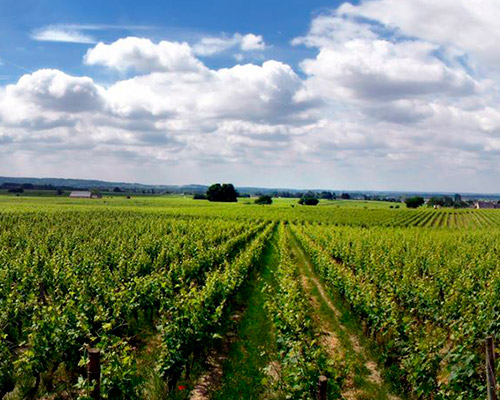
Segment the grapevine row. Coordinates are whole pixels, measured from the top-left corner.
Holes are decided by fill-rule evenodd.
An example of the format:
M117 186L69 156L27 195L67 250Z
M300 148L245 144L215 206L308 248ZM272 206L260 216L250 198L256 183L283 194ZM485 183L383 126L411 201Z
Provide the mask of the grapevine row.
M340 294L365 323L383 350L387 365L399 365L399 373L407 382L407 389L422 397L475 399L485 395L483 364L481 360L482 340L486 335L500 335L500 291L500 270L498 266L498 240L484 231L472 232L440 231L413 229L387 230L383 228L367 230L350 227L330 229L320 227L310 230L302 226L294 226L294 232L310 255L317 271L327 285Z

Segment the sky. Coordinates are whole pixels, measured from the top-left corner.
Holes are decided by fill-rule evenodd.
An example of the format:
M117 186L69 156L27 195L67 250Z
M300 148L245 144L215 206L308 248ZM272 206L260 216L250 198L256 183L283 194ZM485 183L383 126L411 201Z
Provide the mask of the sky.
M296 0L264 0L102 1L0 0L0 175L92 179L160 184L178 184L228 182L241 186L376 190L500 193L500 24L500 3L496 0L370 0L350 1Z

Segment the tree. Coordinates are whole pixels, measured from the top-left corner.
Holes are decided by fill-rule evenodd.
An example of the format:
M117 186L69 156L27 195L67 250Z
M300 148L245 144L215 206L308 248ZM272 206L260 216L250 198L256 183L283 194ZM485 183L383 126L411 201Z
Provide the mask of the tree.
M323 191L322 193L321 191L320 197L321 199L332 200L335 198L335 194L331 192L327 191Z
M205 194L201 193L196 193L193 195L193 199L198 200L206 200L207 198L207 196Z
M454 200L449 196L444 196L443 198L443 202L445 207L453 207L454 205Z
M232 184L221 184L217 183L210 186L207 191L206 194L208 200L214 202L237 202L237 198L238 194Z
M270 196L264 195L255 200L255 204L272 204L272 197Z
M304 205L316 205L320 202L319 201L317 198L309 196L304 196L300 198L299 203L299 204Z
M352 197L348 194L350 193L342 193L341 195L341 199L349 199Z
M417 208L424 204L424 200L422 197L418 196L413 196L415 197L412 197L405 199L405 203L408 208Z
M443 198L434 196L430 198L427 203L429 207L440 206L444 206L444 202Z
M122 192L121 188L119 187L114 187L113 190L114 193L117 193Z

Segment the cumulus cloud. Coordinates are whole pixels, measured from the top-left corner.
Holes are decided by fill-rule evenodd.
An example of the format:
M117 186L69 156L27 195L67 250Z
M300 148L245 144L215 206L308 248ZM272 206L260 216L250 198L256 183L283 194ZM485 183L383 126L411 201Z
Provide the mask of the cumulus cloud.
M44 69L22 76L16 84L8 85L3 92L0 92L0 125L12 127L28 128L35 131L51 129L62 127L74 127L78 120L84 117L77 114L97 113L102 110L105 105L104 95L105 90L94 83L92 79L87 77L74 77L57 70Z
M6 91L6 96L11 96L38 106L44 109L49 110L68 112L76 112L91 111L99 109L102 105L102 97L104 90L95 84L91 78L85 77L74 77L57 70L43 69L28 75L21 77L17 84L7 86Z
M320 16L313 21L310 31L306 36L293 40L293 45L303 45L320 49L316 58L304 60L301 64L301 69L309 76L308 85L313 92L338 99L349 97L362 100L393 100L419 97L428 95L437 96L467 96L476 93L480 85L461 64L451 63L439 56L441 49L438 45L423 40L392 36L384 29L377 25L343 16L336 12L332 14Z
M230 37L204 37L197 43L193 47L194 52L198 55L203 56L211 56L234 48L244 52L265 50L266 46L262 35L257 35L250 33L243 35L236 33Z
M262 36L253 34L250 33L245 35L241 38L241 42L240 47L242 51L247 51L264 50L266 46L265 44Z
M296 100L295 96L302 87L302 81L288 65L274 61L269 61L260 65L247 64L218 70L210 70L196 74L170 73L154 73L121 81L109 87L106 96L109 111L114 115L130 119L156 119L158 128L163 129L165 121L177 121L178 123L169 125L170 130L186 130L187 126L194 124L193 130L200 132L213 130L217 121L226 120L251 121L262 123L285 121L289 124L300 123L307 115L310 104Z
M497 0L442 0L438 1L428 0L375 0L371 1L364 1L357 5L345 3L339 8L338 13L344 15L367 18L396 29L403 34L426 40L435 43L458 48L469 55L477 57L481 62L496 67L500 59L497 49L500 38L500 26L498 22L500 18L500 8Z
M48 69L26 74L16 83L0 88L0 157L9 157L17 173L76 171L72 165L90 153L99 178L181 183L190 181L211 182L214 178L242 184L371 189L476 190L500 190L496 177L500 171L497 159L500 152L500 101L493 54L488 58L489 41L482 41L476 25L468 20L483 21L485 29L496 35L496 29L482 10L473 12L468 2L448 2L445 11L429 0L373 0L345 5L315 17L306 35L292 40L293 46L307 46L314 53L295 67L273 60L213 69L198 58L232 51L240 63L248 52L265 50L268 46L259 34L205 37L193 46L185 42L166 41L154 42L147 38L127 37L108 43L98 43L87 51L82 60L91 74L99 66L126 74L110 74L118 79L103 86L90 77L69 75L62 71ZM456 43L447 26L461 26ZM8 167L0 164L0 174L9 174ZM464 38L467 31L476 39L470 42ZM416 28L417 20L421 22L422 32ZM33 158L29 168L22 165ZM109 175L102 175L103 166Z
M183 159L195 159L201 162L232 162L248 160L252 151L263 151L256 159L271 158L271 151L289 146L290 127L299 128L311 118L312 102L298 100L296 96L302 85L302 81L289 65L275 61L266 61L262 65L248 64L219 69L208 69L196 58L187 44L166 41L156 44L148 40L129 37L107 45L99 44L86 53L85 62L117 69L128 68L140 74L127 79L120 80L105 87L96 84L91 78L71 76L57 70L41 70L25 75L16 84L8 85L0 95L0 126L9 127L7 139L14 138L13 145L23 143L28 150L29 137L34 135L49 148L60 148L62 142L69 148L102 153L108 151L114 154L130 154L135 152L155 162L181 163ZM30 128L32 133L26 134L25 128Z
M291 41L294 46L307 46L318 50L316 57L302 61L300 66L306 77L303 90L299 93L298 98L321 98L326 105L323 112L334 117L333 121L358 121L355 137L359 146L350 156L358 161L361 154L386 165L402 163L425 162L446 169L453 165L462 173L464 166L484 164L481 157L492 150L491 135L498 133L496 112L500 107L496 91L497 84L494 78L476 73L477 69L467 61L469 53L475 53L479 45L467 45L460 39L457 46L453 42L453 31L446 23L448 16L461 35L465 35L470 22L478 17L475 13L465 14L463 8L464 2L447 3L446 7L441 9L442 4L428 1L409 1L371 0L355 6L347 3L337 9L314 18L308 34ZM342 144L350 143L350 139L332 133L339 124L330 122L328 126L329 137L319 133L309 140L308 151L334 151L338 154L349 154L347 149L342 150ZM478 28L473 22L468 33L475 36ZM440 29L446 31L448 35L438 35ZM473 2L468 2L466 8L470 11ZM461 24L464 18L469 18L468 22ZM486 1L488 7L494 6ZM484 17L484 10L479 13Z
M310 82L316 90L330 96L335 92L338 96L349 95L356 98L381 100L388 99L398 99L432 94L438 96L464 96L474 94L477 84L464 70L449 67L432 54L438 49L429 43L414 41L394 43L383 39L370 40L352 39L335 46L322 47L316 58L304 61L301 65L304 72L311 77Z
M204 68L202 63L196 59L190 46L186 43L163 41L155 43L146 38L128 37L116 41L110 44L100 42L93 48L88 50L84 58L84 62L89 65L98 65L103 66L121 71L134 70L138 72L171 71L182 71L187 72L198 71Z

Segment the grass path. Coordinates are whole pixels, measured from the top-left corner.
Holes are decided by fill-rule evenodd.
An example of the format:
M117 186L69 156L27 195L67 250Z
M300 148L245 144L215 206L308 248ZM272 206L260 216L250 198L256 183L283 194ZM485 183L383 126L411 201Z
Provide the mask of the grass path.
M271 370L277 355L272 323L269 319L267 311L264 306L267 297L264 291L265 285L273 285L273 267L279 262L277 248L277 230L275 230L264 251L260 266L254 270L247 283L238 294L236 301L242 311L240 320L234 333L235 337L230 347L226 358L222 365L222 378L216 389L212 391L210 398L214 400L255 399L264 399L270 397L266 395L264 381L270 378L264 371L267 366Z
M293 258L300 272L302 284L305 292L309 297L313 311L312 318L320 334L320 342L329 355L333 358L343 360L349 370L347 379L343 389L342 398L350 400L396 400L400 398L391 393L390 385L383 380L383 372L375 361L374 353L360 331L359 324L342 305L329 294L315 274L311 262L288 227L287 233Z

